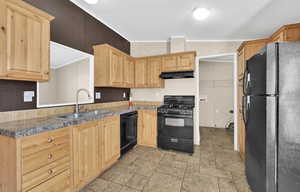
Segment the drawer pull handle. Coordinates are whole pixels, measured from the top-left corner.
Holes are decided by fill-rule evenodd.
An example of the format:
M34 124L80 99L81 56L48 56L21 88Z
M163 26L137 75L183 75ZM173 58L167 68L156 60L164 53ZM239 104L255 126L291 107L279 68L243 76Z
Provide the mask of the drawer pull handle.
M48 169L48 174L51 174L49 175L53 174L53 170L51 168L49 171Z
M53 141L53 140L50 136L48 139L48 143L54 142Z
M52 159L53 155L51 154L49 154L48 157L48 159Z

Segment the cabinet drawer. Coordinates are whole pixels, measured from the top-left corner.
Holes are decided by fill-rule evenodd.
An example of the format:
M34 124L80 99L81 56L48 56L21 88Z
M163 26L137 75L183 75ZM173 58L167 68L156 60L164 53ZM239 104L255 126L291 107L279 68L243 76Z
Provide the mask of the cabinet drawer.
M22 150L22 157L26 157L29 155L34 154L40 151L43 151L50 148L62 145L69 144L70 140L70 137L69 128L65 128L54 131L51 131L44 133L23 138L21 142Z
M68 144L63 144L65 145L60 145L49 149L47 150L40 151L38 152L22 158L22 171L23 175L28 173L43 166L47 165L57 160L67 156L70 156L70 145Z
M41 168L31 172L25 175L23 175L22 180L22 189L25 191L34 187L60 174L61 173L70 169L70 159L69 157L65 157L50 164Z
M64 172L43 183L32 189L27 191L28 192L70 192L72 191L70 175L70 170L68 170Z

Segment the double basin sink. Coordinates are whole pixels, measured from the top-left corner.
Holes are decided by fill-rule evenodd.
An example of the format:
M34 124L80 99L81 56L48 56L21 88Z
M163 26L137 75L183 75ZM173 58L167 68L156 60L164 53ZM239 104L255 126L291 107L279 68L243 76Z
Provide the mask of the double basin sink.
M70 114L58 116L59 118L71 120L72 119L76 119L88 117L95 116L102 114L112 113L110 112L112 111L104 110L93 110L95 111L83 112Z

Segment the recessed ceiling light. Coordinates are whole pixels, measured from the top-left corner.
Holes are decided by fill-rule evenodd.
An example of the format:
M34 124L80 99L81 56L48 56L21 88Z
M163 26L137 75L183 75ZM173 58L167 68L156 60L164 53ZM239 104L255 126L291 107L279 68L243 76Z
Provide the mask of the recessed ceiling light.
M98 0L84 0L86 3L91 4L97 4L98 2Z
M208 9L204 8L197 8L195 9L194 9L193 13L193 17L197 20L203 20L207 18L210 14L210 11Z

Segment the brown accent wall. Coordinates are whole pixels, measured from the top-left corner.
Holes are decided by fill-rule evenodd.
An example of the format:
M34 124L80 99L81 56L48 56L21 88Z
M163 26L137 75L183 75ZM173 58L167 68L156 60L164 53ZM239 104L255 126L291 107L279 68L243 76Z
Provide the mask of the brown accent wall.
M107 43L116 48L121 50L130 55L130 42L93 17L74 4L68 0L24 0L32 5L45 11L54 16L55 18L51 23L51 40L64 45L89 53L93 54L92 46L99 44Z
M0 112L5 111L16 110L16 109L20 110L25 109L32 109L36 108L36 83L29 82L25 81L18 81L4 80L0 80ZM31 102L25 102L23 101L24 91L34 91L35 93L35 97L33 97L33 101Z
M130 91L130 89L128 88L118 88L100 87L95 87L94 91L95 97L95 103L104 103L108 102L123 101L129 101ZM96 92L100 92L101 94L101 99L96 99ZM123 93L125 93L126 97L127 98L123 98Z
M130 42L84 11L68 0L24 0L24 1L53 15L55 18L51 23L51 40L58 43L92 54L93 54L92 45L107 43L116 48L130 55ZM0 111L9 111L27 109L32 109L36 108L36 101L31 103L23 103L23 91L28 88L36 88L36 83L34 82L6 81L2 80L0 82ZM123 99L116 100L121 97L119 97L120 90L116 89L113 89L104 95L109 95L111 99L103 97L103 98L100 102L106 102L110 100L115 101L119 101Z

